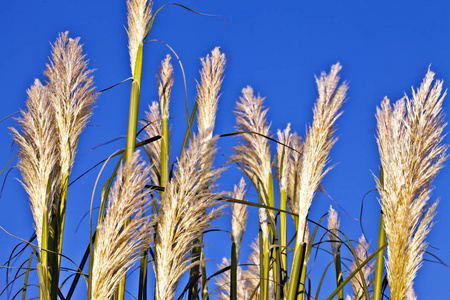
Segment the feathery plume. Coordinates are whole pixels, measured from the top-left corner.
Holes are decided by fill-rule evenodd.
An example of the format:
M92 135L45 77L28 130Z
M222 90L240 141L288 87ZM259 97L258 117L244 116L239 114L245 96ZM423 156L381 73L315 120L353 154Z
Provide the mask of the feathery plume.
M139 46L143 42L145 38L145 34L151 19L151 12L153 4L153 1L145 0L127 0L128 16L128 27L127 32L129 41L128 44L131 70L134 77L135 65L136 59Z
M432 86L435 74L429 70L419 89L413 92L412 100L405 96L391 107L389 99L385 98L377 110L377 140L384 177L383 185L377 180L388 243L387 254L387 275L392 299L403 299L410 288L422 261L423 254L427 246L425 238L431 228L437 202L427 209L427 204L430 197L432 183L447 157L446 152L448 146L442 144L444 128L442 106L443 99L446 93L442 93L442 81L438 81Z
M270 126L266 120L267 108L266 110L263 105L264 98L259 96L255 97L252 88L248 86L241 91L243 95L240 100L236 105L236 129L239 131L249 131L253 133L246 133L241 135L242 142L238 146L234 147L234 152L233 159L239 163L245 170L261 196L265 205L269 204L269 200L264 196L268 194L271 175L271 160L270 149L267 138L264 137L269 135ZM269 232L267 221L267 212L263 209L259 209L259 220L262 231L264 237L267 237Z
M79 44L79 38L73 39L68 37L68 32L60 34L52 48L51 61L47 65L47 69L44 73L48 79L48 87L50 100L54 113L58 137L59 135L60 160L59 162L62 176L67 176L71 173L71 169L74 161L78 141L81 133L84 129L91 114L94 103L97 96L93 92L93 79L91 75L93 71L87 69L88 65L82 52L82 45Z
M417 295L416 295L412 285L409 288L405 298L405 300L417 300Z
M59 154L57 146L58 140L54 125L54 114L49 101L49 92L47 87L42 85L38 78L27 92L28 98L26 103L27 109L22 111L22 118L17 119L23 133L19 133L15 128L11 128L15 142L19 147L19 152L18 167L22 175L23 180L22 184L28 194L36 233L39 247L41 246L42 228L44 213L48 212L48 223L50 223L51 207L52 201L59 185L58 182L59 177L58 173L57 163L59 159Z
M156 76L156 79L158 87L158 92L160 103L161 111L161 115L168 118L169 116L169 107L171 90L173 86L174 82L173 67L171 63L170 64L171 56L166 54L166 58L161 62L160 70L160 74Z
M248 217L248 209L247 205L233 202L231 206L232 206L232 233L233 239L236 244L237 259L239 262L239 256L241 248L243 236L246 229ZM246 192L245 188L246 184L244 178L241 178L239 186L235 186L232 194L232 198L241 200L245 200L245 194Z
M292 134L290 134L290 124L288 124L284 131L277 130L277 134L278 138L277 151L277 161L278 163L277 167L277 171L280 183L280 187L287 191L289 186L289 175L293 166L292 164L291 143Z
M211 52L211 56L208 54L205 59L201 59L202 68L201 75L201 82L197 84L197 94L198 112L197 119L199 132L205 131L209 133L209 137L212 137L218 105L218 101L220 96L219 93L222 83L225 66L225 54L221 53L218 46Z
M288 205L289 210L294 213L298 213L299 206L298 199L299 181L299 177L301 168L301 164L302 142L301 138L295 131L290 137L290 145L293 150L290 151L291 156L288 160L290 165L289 170L287 195Z
M94 252L94 261L92 271L92 299L111 299L121 279L132 264L139 259L141 251L149 247L149 239L152 235L150 230L151 226L149 218L142 216L148 205L148 194L145 189L145 184L148 182L146 177L149 172L148 168L141 160L139 154L139 150L133 154L132 159L119 168L116 181L110 193L106 214L102 222L98 227L97 239ZM132 220L127 224L130 219Z
M331 245L332 253L335 260L337 255L340 250L341 244L339 237L339 226L340 224L337 213L332 207L330 204L328 219L328 229L329 233L328 234Z
M254 188L263 188L267 192L269 184L269 177L271 173L271 166L270 149L267 138L264 137L269 135L270 126L266 120L267 108L266 110L263 105L264 98L259 96L255 97L251 87L247 87L242 90L242 96L236 106L236 120L237 124L236 129L239 131L249 131L255 133L246 133L241 135L242 142L238 146L234 147L234 152L233 159L240 163L245 170L254 177L250 178L257 186Z
M141 121L141 125L143 125L146 136L150 138L157 136L162 136L162 130L161 117L159 103L155 101L149 106L149 110L145 114L145 120ZM150 173L150 177L152 181L155 185L160 185L161 159L161 139L145 145L145 149L150 159L152 167Z
M162 196L155 243L155 249L156 299L163 300L173 299L177 285L183 273L194 265L189 265L193 258L191 254L194 247L199 246L192 243L202 236L204 231L210 226L210 222L220 214L220 209L214 209L208 212L216 203L217 196L214 192L214 183L223 169L213 169L212 165L216 149L216 137L207 140L204 135L200 134L194 136L191 140L188 148L184 154L178 161L173 178L167 184L165 192ZM196 260L197 265L202 261Z
M357 265L356 262L352 262L349 271L351 273L358 268L358 264L362 264L362 262L368 258L368 252L369 246L363 234L359 239L359 243L356 249L356 254L358 261ZM364 299L364 294L363 283L361 282L361 278L360 274L356 274L351 280L351 285L354 293L353 298L354 300ZM372 275L374 271L374 262L363 266L361 271L363 274L364 280L369 288L370 285L370 281L369 279Z
M237 299L247 299L245 283L242 277L242 269L239 264L239 259L243 236L246 229L248 216L248 210L247 205L233 202L231 205L232 213L232 234L233 240L236 246L236 259L238 263L237 270ZM227 271L216 278L216 284L219 288L218 295L218 299L230 299L230 284L231 278L230 271ZM241 178L239 186L235 185L231 197L240 200L244 200L246 191L245 188L246 184L244 178ZM226 258L223 258L222 262L219 266L219 270L231 265L230 261Z
M345 100L347 88L346 82L338 87L340 78L338 74L341 69L340 63L331 66L331 71L328 75L323 72L320 77L316 79L319 95L313 110L314 114L314 119L312 125L308 131L302 148L301 169L298 188L299 215L298 234L303 237L307 217L311 203L323 177L331 168L324 169L328 161L328 156L331 149L337 139L333 137L335 124L342 112L338 112Z

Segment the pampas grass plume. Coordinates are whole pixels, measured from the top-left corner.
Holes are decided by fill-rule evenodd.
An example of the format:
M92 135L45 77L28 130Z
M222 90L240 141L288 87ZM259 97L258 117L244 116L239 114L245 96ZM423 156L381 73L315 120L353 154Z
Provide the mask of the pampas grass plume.
M135 66L139 44L143 42L145 38L145 34L148 26L151 19L151 14L153 3L151 0L127 0L128 16L128 27L127 31L129 40L128 44L131 70L134 76Z
M98 227L97 236L94 253L94 263L92 269L92 300L111 299L126 270L138 260L142 251L148 249L152 226L149 217L142 217L148 206L148 193L145 187L149 170L141 160L139 150L133 154L132 159L120 167L117 174L117 178L110 193L106 214L102 222Z

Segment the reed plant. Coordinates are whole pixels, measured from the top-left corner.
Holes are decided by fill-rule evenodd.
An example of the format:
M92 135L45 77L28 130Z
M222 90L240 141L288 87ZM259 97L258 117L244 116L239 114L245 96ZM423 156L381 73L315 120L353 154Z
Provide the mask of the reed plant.
M28 287L39 285L38 298L48 300L71 299L74 289L80 289L80 276L86 280L86 299L125 299L127 291L141 300L201 299L286 300L318 299L329 268L335 271L331 292L326 299L349 299L380 299L383 293L393 300L416 299L413 283L427 247L425 239L433 224L438 201L431 203L432 182L447 159L442 105L445 94L441 80L434 83L434 73L429 70L419 89L392 105L386 97L376 111L377 137L381 166L380 178L375 178L382 210L378 246L372 250L363 234L358 241L348 237L340 223L337 211L331 207L319 220L310 220L310 209L318 193L324 191L323 180L331 169L330 151L337 141L336 126L347 97L348 84L340 80L341 64L336 64L316 78L318 94L313 110L313 119L303 138L287 124L273 139L265 101L251 86L244 87L235 107L236 126L227 133L216 135L215 127L227 57L218 46L200 60L201 69L192 111L187 108L185 132L170 132L170 106L180 98L172 94L176 72L169 54L163 59L156 77L158 100L151 103L139 123L139 106L142 83L144 45L157 15L166 5L152 13L153 3L147 0L127 0L128 16L128 42L132 80L126 146L105 158L95 186L103 183L99 200L94 190L91 207L100 204L98 218L90 217L91 224L85 256L72 271L75 275L67 275L60 262L66 259L63 246L69 179L74 164L78 142L101 92L94 92L92 75L78 38L70 39L67 32L60 34L52 48L50 61L45 72L46 82L35 81L28 91L26 106L11 132L18 149L17 166L21 173L21 181L29 199L35 235L19 253L30 250L30 258L19 269L25 272L15 277L13 282L23 279L23 288L17 292L26 300ZM230 240L216 238L212 246L204 243L204 234L224 234L213 229L213 221L231 211ZM214 271L206 267L205 247L229 247L229 255ZM219 140L234 135L238 140L226 165L216 163ZM309 275L319 251L328 252L329 260L313 292ZM219 184L226 178L227 168L238 168L244 175L231 193L221 190ZM251 245L245 245L243 237L252 214L257 214L258 233ZM139 280L135 291L126 284L133 266L139 269ZM104 183L101 175L115 159L117 163ZM182 146L174 156L171 143L175 138ZM30 273L37 273L38 282L28 282ZM389 287L382 290L384 272ZM251 254L243 258L244 248ZM328 225L321 224L327 215ZM2 267L8 269L12 259ZM149 286L155 294L149 295Z

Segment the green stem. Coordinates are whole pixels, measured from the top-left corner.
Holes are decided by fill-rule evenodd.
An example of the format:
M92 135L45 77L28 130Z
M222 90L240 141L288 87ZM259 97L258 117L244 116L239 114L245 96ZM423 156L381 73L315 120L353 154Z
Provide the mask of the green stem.
M373 300L381 300L382 288L383 274L384 268L384 264L385 248L377 254L376 261L376 265L374 283L374 293ZM380 249L386 242L386 233L384 227L384 220L382 212L380 215L380 220L378 240L377 248Z
M336 252L336 257L334 258L336 274L336 279L337 287L338 287L342 284L343 280L341 267L340 250L338 250L337 254ZM342 289L340 289L338 293L338 300L343 300L344 298L344 290Z
M40 285L40 299L50 299L50 292L48 289L49 282L48 279L48 238L49 231L48 220L48 212L45 208L43 212L41 239L40 263L38 269L38 273Z
M236 300L237 298L237 264L238 266L237 257L237 252L236 243L234 242L232 243L231 258L231 262L230 289L230 300Z
M269 298L269 281L270 267L269 246L269 242L268 237L264 236L263 239L264 240L263 245L262 251L263 264L261 280L263 280L262 286L263 290L263 293L261 299L264 300L268 300Z
M136 137L138 118L139 104L140 90L142 73L143 53L143 41L139 45L136 58L133 80L130 98L129 121L128 125L127 142L125 153L125 162L130 160L135 151ZM118 285L119 286L116 295L118 300L123 300L125 295L126 272Z
M202 299L205 300L209 300L208 281L208 279L206 271L205 260L203 250L201 253L201 260L202 262L201 267L202 285Z
M288 287L287 300L297 300L297 292L299 288L301 274L303 269L305 256L306 252L306 243L302 242L298 242L300 243L296 243L292 265Z
M136 60L134 73L132 86L130 98L129 121L128 125L127 144L125 154L125 161L129 161L131 158L135 150L136 137L138 117L139 103L141 80L142 73L143 51L143 43L140 43L138 49Z
M280 239L281 261L281 273L282 271L281 278L281 284L280 288L284 291L286 283L287 267L287 248L286 217L286 213L280 212ZM280 210L287 210L286 204L287 200L286 196L286 192L284 188L280 188Z
M384 264L385 248L377 254L376 261L376 265L374 283L374 293L373 300L381 300L382 288L383 274L384 268ZM384 226L384 221L383 214L381 211L380 216L379 231L377 249L379 249L385 245L386 241L386 234ZM380 168L380 183L382 189L384 185L384 175L383 170L384 169Z
M309 258L309 252L307 251L305 258L303 262L303 266L301 274L300 281L298 285L298 294L300 295L300 299L302 300L305 299L305 285L306 277L307 265Z
M165 187L169 179L169 131L167 110L164 108L167 104L164 96L164 103L162 103L163 110L162 119L162 128L161 151L161 175L160 186Z
M200 272L200 266L198 263L199 262L201 255L202 250L201 246L198 246L193 249L192 253L193 259L192 258L192 263L197 263L195 266L191 268L190 273L190 280L188 281L192 282L197 278L199 278ZM198 295L198 280L194 283L192 283L192 287L189 289L188 298L189 300L193 300L197 299ZM203 243L202 242L202 236L193 243L199 244Z

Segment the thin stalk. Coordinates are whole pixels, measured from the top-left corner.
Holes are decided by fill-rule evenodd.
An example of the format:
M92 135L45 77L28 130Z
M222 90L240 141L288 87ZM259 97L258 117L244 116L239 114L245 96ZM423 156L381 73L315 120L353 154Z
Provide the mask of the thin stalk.
M231 271L230 278L230 300L237 300L237 264L238 266L237 258L237 254L236 243L234 242L232 243L231 256L231 268L230 273Z
M192 300L196 300L198 297L198 282L194 282L189 290L188 297L188 299ZM192 263L200 262L199 261L201 255L202 249L202 247L201 246L197 246L192 250L193 260L192 258ZM199 278L200 272L200 266L198 263L193 267L191 268L190 273L190 282L194 280L195 278ZM196 244L201 244L202 242L202 236L195 241Z
M374 293L373 300L381 300L382 288L383 275L384 267L384 262L385 250L384 248L377 254L376 261L376 265L374 283ZM384 221L383 214L381 211L380 216L379 231L377 248L379 249L385 245L386 241L386 234L384 226ZM384 185L384 179L383 170L384 169L380 168L380 184L382 188Z
M300 279L302 271L304 264L305 255L306 251L306 243L302 242L298 242L300 243L296 243L293 260L288 287L287 300L296 300L297 296L297 292L299 288Z
M139 286L138 296L138 300L146 300L147 298L147 283L148 267L147 269L148 263L148 251L146 250L141 253L140 265Z
M274 287L274 292L280 299L281 295L280 284L281 279L280 258L281 254L277 234L277 228L275 220L275 214L273 210L267 210L268 217L270 225L269 227L270 245L274 245L270 252L272 260L272 264ZM273 180L273 175L270 171L268 181L268 205L271 207L275 207L275 202ZM264 266L264 268L270 269L270 262L268 254L267 266ZM265 251L269 252L269 239L267 239L267 248ZM267 284L270 277L268 277L269 273L267 273ZM267 288L267 296L269 290ZM266 248L266 243L264 244L265 248ZM266 255L266 253L263 254Z
M142 41L139 45L136 60L131 92L130 99L129 120L128 127L127 142L125 154L125 161L129 161L131 158L135 150L136 137L138 117L139 101L141 81L142 72L143 52L143 45Z
M148 253L147 249L143 249L141 253L140 264L139 285L138 296L138 300L146 300L147 298L147 286L148 266ZM143 220L145 216L145 212L143 208L142 215Z
M67 195L69 180L69 174L64 174L62 183L60 200L57 209L57 216L55 224L55 227L51 226L55 231L50 235L54 235L54 239L53 243L54 247L51 254L52 260L52 264L50 269L51 273L51 284L50 286L51 290L50 299L56 300L58 296L59 280L59 276L61 265L61 257L63 240L65 224L66 208L67 200Z
M162 112L162 129L161 152L161 173L160 186L165 187L169 179L169 134L168 117L167 112L165 108L167 99L163 96L164 103L160 106L163 107Z
M125 153L125 162L129 161L135 151L136 137L138 118L139 103L141 80L142 74L143 52L143 41L139 45L136 58L133 80L130 98L129 121L128 125L127 142ZM123 300L125 295L126 272L120 282L116 295L117 299Z
M343 280L341 266L340 251L339 249L334 260L335 264L336 275L336 279L337 287L338 287L342 284ZM338 293L338 300L343 300L344 298L344 291L342 288Z
M42 224L41 243L41 252L40 261L38 269L38 273L40 284L40 299L49 299L50 295L48 288L48 251L47 253L48 247L48 234L49 230L48 221L48 213L47 209L44 209L43 214Z
M262 281L261 288L262 291L260 299L264 300L268 300L269 298L269 281L270 267L269 246L269 241L268 237L262 237L263 242L262 244L262 248L260 251L260 260L262 260L262 264L263 268L259 268L261 269L261 273L260 277Z
M281 261L281 272L282 272L280 280L281 284L280 288L283 290L285 289L287 272L287 244L286 221L286 213L282 212L280 214L280 239ZM287 200L286 196L286 192L284 188L280 188L280 210L286 210L287 208L286 204Z
M34 256L35 251L32 251L29 258L26 271L25 276L22 295L22 300L24 300L26 299L26 295L28 284L29 274L31 270L31 263L33 259L33 254Z
M202 262L201 267L202 285L202 300L209 300L208 282L209 280L207 276L205 263L204 262L205 260L203 250L201 253L201 260Z
M305 299L305 294L306 294L305 290L306 274L307 269L307 265L309 258L309 254L308 251L303 262L303 266L300 278L300 281L298 285L298 294L300 295L300 299L302 300Z

